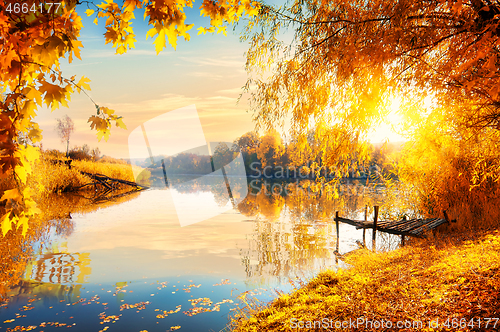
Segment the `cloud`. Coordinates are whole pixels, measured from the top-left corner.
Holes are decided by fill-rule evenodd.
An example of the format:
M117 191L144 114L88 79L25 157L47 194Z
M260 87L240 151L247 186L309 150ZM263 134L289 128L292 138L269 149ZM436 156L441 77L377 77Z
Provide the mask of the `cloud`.
M239 87L231 89L218 90L217 93L224 94L234 95L238 95L245 91L242 89L244 88Z
M172 54L172 52L164 51L157 55L155 51L151 50L130 49L126 53L121 55L117 54L115 50L110 48L111 49L96 49L91 51L84 55L84 57L89 58L104 58L122 56L122 57L133 56L166 56Z
M211 58L189 57L179 57L179 59L189 62L194 63L200 66L211 66L230 67L239 68L244 67L245 61L243 57L236 57L223 57L215 59Z
M208 72L191 72L187 74L188 76L201 77L205 77L210 78L216 80L220 80L224 77L221 75Z

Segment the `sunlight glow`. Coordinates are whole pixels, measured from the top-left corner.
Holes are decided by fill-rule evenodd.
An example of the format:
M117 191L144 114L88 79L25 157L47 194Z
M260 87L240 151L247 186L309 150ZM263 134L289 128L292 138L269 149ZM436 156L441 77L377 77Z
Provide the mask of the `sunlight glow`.
M390 99L389 107L387 116L383 119L379 126L374 128L367 136L368 140L373 143L379 143L388 141L391 142L399 142L406 141L406 138L399 134L402 132L403 118L399 112L401 104L401 97L395 96Z

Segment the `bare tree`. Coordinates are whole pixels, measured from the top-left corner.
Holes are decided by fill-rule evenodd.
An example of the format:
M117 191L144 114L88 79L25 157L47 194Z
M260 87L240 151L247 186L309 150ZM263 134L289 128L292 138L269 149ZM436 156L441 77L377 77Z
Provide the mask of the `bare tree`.
M101 153L98 147L97 147L93 149L92 149L91 153L93 161L97 161L100 157Z
M70 117L69 118L66 114L62 119L57 119L58 124L57 125L56 129L62 143L66 142L67 146L66 157L69 157L69 143L71 134L74 132L74 124Z

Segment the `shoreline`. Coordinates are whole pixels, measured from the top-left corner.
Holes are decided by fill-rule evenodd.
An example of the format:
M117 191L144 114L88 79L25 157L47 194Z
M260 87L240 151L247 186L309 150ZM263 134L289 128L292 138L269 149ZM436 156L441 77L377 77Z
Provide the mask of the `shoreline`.
M302 286L288 294L283 294L266 306L242 310L232 318L231 331L322 331L330 329L359 330L374 330L397 328L419 329L428 331L459 328L467 330L488 328L486 318L500 317L498 290L500 286L500 230L495 230L479 234L440 234L428 240L416 240L410 245L388 252L373 253L363 249L345 258L350 269L325 270ZM489 329L495 324L494 320L489 322ZM499 321L495 328L500 327Z

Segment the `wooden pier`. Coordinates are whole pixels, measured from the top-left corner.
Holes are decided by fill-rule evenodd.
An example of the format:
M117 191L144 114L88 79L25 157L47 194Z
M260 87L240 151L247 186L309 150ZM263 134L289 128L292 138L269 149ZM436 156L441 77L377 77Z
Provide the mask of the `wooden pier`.
M365 229L373 229L373 237L372 235L373 248L375 248L376 235L376 231L384 232L401 236L402 244L403 245L406 236L425 238L427 232L432 230L444 224L450 224L450 222L456 222L456 220L450 220L445 210L443 213L444 218L411 219L407 220L406 218L396 221L382 221L378 220L378 215L379 207L374 205L374 221L367 221L367 208L365 208L365 220L353 220L340 217L337 211L335 219L337 232L337 240L339 236L339 223L341 222L349 224L354 226L358 229L363 229L363 243L365 243Z

